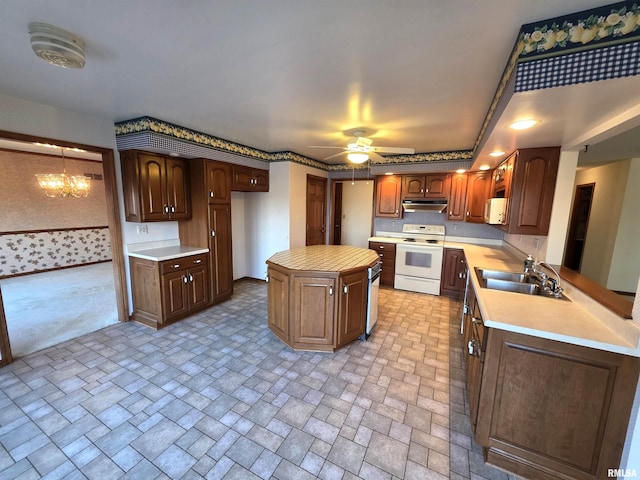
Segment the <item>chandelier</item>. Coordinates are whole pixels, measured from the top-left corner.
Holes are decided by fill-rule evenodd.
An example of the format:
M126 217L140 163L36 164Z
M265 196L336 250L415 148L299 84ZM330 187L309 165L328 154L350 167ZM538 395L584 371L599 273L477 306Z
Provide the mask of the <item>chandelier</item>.
M64 157L64 149L61 149L62 153L63 167L63 173L59 174L35 174L40 187L44 192L46 196L54 198L59 197L65 198L67 197L84 198L88 196L90 189L90 177L82 175L76 176L67 176L66 171Z

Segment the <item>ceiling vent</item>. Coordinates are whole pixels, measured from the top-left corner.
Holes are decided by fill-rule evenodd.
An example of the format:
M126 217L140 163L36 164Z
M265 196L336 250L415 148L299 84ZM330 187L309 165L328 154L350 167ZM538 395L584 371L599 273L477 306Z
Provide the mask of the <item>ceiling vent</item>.
M84 43L81 39L69 32L60 28L50 25L42 23L30 23L28 27L31 38L31 46L36 55L51 64L64 68L83 68L85 64Z

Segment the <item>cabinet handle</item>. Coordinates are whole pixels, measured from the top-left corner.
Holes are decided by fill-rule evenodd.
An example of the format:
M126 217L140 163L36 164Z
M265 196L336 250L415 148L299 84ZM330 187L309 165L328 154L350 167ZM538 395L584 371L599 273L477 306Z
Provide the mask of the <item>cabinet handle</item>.
M215 196L215 194L213 190L209 190L209 196L210 198L214 198Z
M451 210L450 209L450 214L448 215L453 216L453 214Z
M471 318L471 322L474 324L478 324L482 325L482 319L475 317L472 316Z
M173 264L175 265L171 265L171 267L169 267L175 269L180 268L181 265L179 264Z
M189 281L187 276L185 274L183 277L183 283L185 284L189 283L187 282Z
M426 188L425 191L425 193L428 193L429 192L429 188Z
M383 257L385 255L383 253L379 253L379 257Z
M466 215L469 216L470 215L470 211L467 211Z
M194 260L193 263L196 264L202 263L202 260L200 259L196 259L198 260Z
M329 296L332 296L333 294L333 286L330 285L329 288Z
M213 230L212 229L210 233L211 237L215 237L215 231Z
M382 244L381 246L380 244L379 249L384 249L385 248Z
M425 189L423 188L421 188L420 192L423 193L425 193Z
M169 212L169 207L168 205L164 205L163 208L164 213L168 214Z
M345 294L345 296L348 292L348 287L349 286L345 285L343 287L343 294Z
M193 282L194 280L193 275L191 274L189 274L189 282Z
M397 215L399 212L398 208L397 210L396 208L395 214Z
M269 283L270 277L268 271L265 275L265 282L268 283Z
M175 213L175 206L172 205L171 208L171 213Z

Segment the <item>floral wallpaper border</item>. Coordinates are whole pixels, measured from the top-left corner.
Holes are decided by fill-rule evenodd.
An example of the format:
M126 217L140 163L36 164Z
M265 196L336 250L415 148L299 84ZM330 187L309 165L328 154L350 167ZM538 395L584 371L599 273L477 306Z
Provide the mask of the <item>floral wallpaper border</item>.
M411 155L384 156L384 161L372 161L370 165L395 164L405 164L472 159L484 139L495 113L509 91L513 75L519 64L535 59L574 54L589 49L604 48L640 40L640 6L637 0L627 0L613 4L522 26L476 140L472 149L447 152L430 152ZM147 116L115 123L116 140L120 149L120 143L127 144L125 137L134 137L146 134L170 137L217 150L269 162L289 161L329 171L338 171L367 168L367 165L330 165L290 151L270 153Z
M6 278L19 275L111 260L110 236L108 227L91 227L85 228L44 231L9 233L0 233L0 278Z

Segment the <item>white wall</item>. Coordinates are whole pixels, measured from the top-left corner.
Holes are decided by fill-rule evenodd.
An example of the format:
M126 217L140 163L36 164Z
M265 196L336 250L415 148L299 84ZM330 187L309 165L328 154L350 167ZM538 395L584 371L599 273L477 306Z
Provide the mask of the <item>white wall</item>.
M623 203L619 222L617 226L617 233L610 266L608 280L606 285L608 289L627 292L634 292L637 285L640 269L640 255L638 251L638 242L640 238L640 187L640 159L636 158L629 161L629 167L626 185L624 192Z
M248 270L246 250L245 211L245 194L241 192L231 192L232 241L233 279L236 280L248 276Z
M609 277L609 271L617 234L617 228L621 214L624 197L624 189L629 168L629 160L614 162L601 166L579 170L576 175L575 185L595 183L594 191L580 273L584 276L604 286L606 285Z
M364 248L368 248L368 239L371 235L373 199L373 181L366 181L360 180L355 182L347 181L343 182L342 197L342 233L341 244L354 246Z

